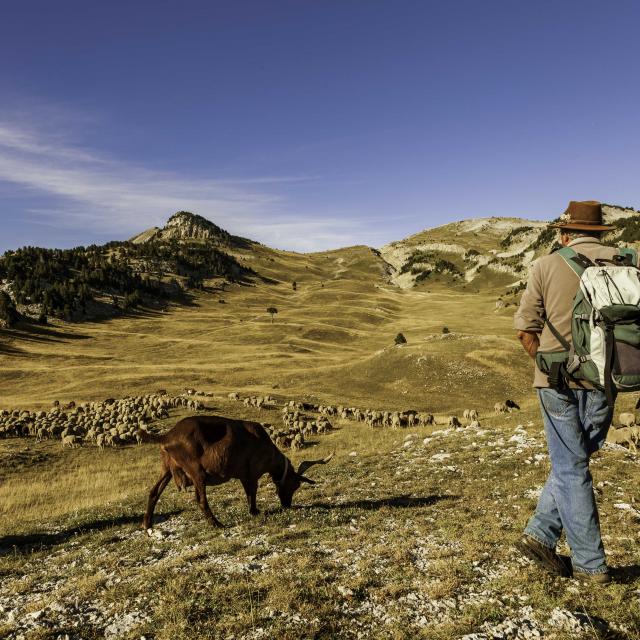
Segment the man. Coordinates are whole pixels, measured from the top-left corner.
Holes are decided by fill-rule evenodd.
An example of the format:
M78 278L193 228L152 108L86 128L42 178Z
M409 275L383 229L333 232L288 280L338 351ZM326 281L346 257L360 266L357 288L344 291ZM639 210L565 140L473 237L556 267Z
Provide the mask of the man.
M530 519L517 546L521 553L554 575L569 576L570 571L555 550L563 529L570 549L574 576L596 583L610 582L601 536L589 465L589 456L602 447L611 423L613 413L604 393L583 383L573 381L551 388L549 379L536 365L534 381L540 403L551 464L551 471L539 499L535 513ZM537 353L565 351L560 340L554 336L553 329L567 342L571 343L571 320L573 301L579 285L579 278L560 255L552 253L535 261L513 323L524 349L533 359ZM594 201L572 201L558 223L550 225L559 229L561 244L590 259L612 259L617 249L602 244L601 235L612 228L603 225L601 204Z

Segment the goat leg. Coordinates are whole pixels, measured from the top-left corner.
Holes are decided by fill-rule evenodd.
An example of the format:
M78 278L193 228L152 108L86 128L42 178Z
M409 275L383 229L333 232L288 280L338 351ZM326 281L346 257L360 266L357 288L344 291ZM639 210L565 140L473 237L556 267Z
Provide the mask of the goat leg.
M249 513L253 516L257 516L260 512L256 504L257 491L258 485L257 480L253 479L247 479L241 481L246 494L249 507Z
M154 509L161 494L171 479L171 471L165 468L160 478L151 490L149 496L146 510L143 521L143 525L146 530L152 529Z
M203 479L198 478L197 480L193 479L196 500L200 508L211 525L218 528L224 527L224 525L215 517L210 508L207 500L205 483Z

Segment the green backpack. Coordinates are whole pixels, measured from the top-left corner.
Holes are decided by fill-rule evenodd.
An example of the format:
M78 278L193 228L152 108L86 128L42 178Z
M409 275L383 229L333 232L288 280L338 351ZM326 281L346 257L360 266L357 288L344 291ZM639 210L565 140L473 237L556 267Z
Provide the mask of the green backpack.
M557 251L580 279L579 287L574 299L571 326L571 344L566 340L547 319L546 324L565 350L558 352L537 353L536 362L542 372L548 374L550 387L562 388L570 381L585 381L605 392L609 405L613 407L616 392L640 391L640 271L637 267L637 254L633 248L621 248L612 260L597 260L593 262L569 247L563 247Z

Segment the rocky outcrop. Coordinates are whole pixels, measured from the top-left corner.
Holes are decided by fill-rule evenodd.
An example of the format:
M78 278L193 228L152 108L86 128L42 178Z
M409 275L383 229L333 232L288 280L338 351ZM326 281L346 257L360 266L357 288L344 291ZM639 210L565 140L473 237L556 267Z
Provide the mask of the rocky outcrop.
M153 227L131 238L130 242L140 244L152 241L177 240L204 240L213 241L220 245L228 246L232 240L229 233L205 218L199 215L184 211L180 211L171 216L163 228Z

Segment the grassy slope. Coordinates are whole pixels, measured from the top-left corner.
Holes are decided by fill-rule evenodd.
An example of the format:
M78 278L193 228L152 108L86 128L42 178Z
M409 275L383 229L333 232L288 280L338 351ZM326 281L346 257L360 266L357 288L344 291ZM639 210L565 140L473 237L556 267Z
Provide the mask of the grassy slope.
M259 248L246 262L275 283L199 295L193 307L78 326L60 323L37 334L11 334L12 341L0 343L0 407L46 407L53 399L82 401L166 388L175 391L187 386L215 391L214 412L258 418L258 413L223 399L227 391L260 392L375 408L430 410L443 416L476 406L488 433L448 433L421 444L431 430L416 430L415 445L403 447L404 432L372 431L350 422L311 449L292 455L295 461L336 449L338 455L329 467L313 470L321 485L303 488L295 502L306 507L250 520L238 484L209 490L213 510L231 527L222 533L206 529L191 497L168 488L159 509L170 517L158 527L167 537L150 541L138 528L146 492L157 474L157 450L152 445L99 452L91 448L61 452L59 444L1 440L0 519L4 546L18 545L14 554L0 556L0 612L36 612L56 602L33 620L50 621L57 632L102 637L105 626L120 620L131 636L268 638L347 637L450 638L512 619L522 628L525 618L565 639L579 634L547 623L554 608L600 617L626 637L637 637L639 573L637 514L613 506L639 502L635 457L620 451L604 451L595 467L596 481L602 482L602 515L607 547L622 582L605 591L577 589L571 581L552 581L517 561L511 547L536 502L526 491L541 485L547 471L543 442L530 384L530 367L512 336L512 309L494 312L495 290L452 290L445 283L404 291L383 282L384 265L367 247L355 247L305 256ZM523 415L495 418L487 410L508 396L523 404ZM518 421L527 424L528 442L508 442ZM272 488L260 492L263 509L275 510ZM586 637L606 637L595 623L579 626ZM395 348L392 338L402 330L409 344ZM13 632L24 622L8 621L0 635ZM264 309L270 305L280 309L273 325ZM31 631L31 638L56 637L43 629ZM454 333L442 338L445 324ZM31 543L45 547L28 552Z
M489 382L492 392L472 401L482 408L510 395L524 396L529 388L529 366L512 339L510 316L493 312L495 296L491 291L466 296L436 283L429 294L423 288L406 292L384 282L384 263L364 246L309 255L275 252L262 247L253 255L247 254L247 263L275 282L254 287L235 285L227 293L198 295L193 307L179 307L167 312L79 325L57 324L17 338L7 345L0 369L1 407L47 405L53 400L90 400L163 388L178 390L186 386L271 391L275 385L293 395L386 408L417 408L435 411L463 410L478 378ZM403 332L409 343L400 349L392 345L396 333ZM494 377L492 372L505 370L507 363L517 375ZM437 339L445 325L456 335L449 340ZM273 324L265 310L274 305L279 311ZM292 280L298 282L298 291L292 290Z

